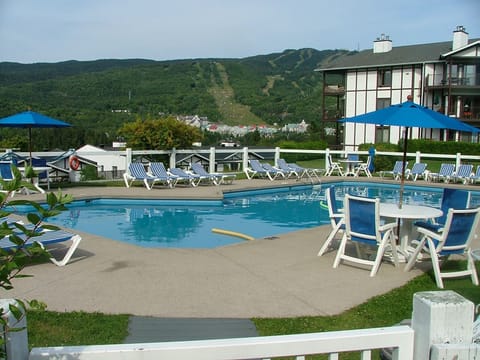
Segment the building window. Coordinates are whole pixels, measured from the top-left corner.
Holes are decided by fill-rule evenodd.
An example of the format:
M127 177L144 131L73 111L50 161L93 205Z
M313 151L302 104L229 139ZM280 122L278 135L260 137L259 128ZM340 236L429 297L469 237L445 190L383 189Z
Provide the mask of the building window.
M382 143L389 142L390 140L390 127L388 126L376 126L375 131L375 143ZM377 101L376 105L377 109L378 110L389 107L391 104L391 99L389 98L378 98Z
M376 102L376 110L378 110L389 107L391 104L391 99L389 98L378 98Z
M388 126L376 126L375 131L375 143L388 143L390 140L390 127Z
M390 70L379 70L378 73L377 84L378 82L378 87L388 87L392 85L392 71Z

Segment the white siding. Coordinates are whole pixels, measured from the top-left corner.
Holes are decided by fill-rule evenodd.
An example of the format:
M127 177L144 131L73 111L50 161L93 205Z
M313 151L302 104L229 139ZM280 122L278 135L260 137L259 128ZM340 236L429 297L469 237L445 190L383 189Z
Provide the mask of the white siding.
M367 88L367 76L366 72L358 72L357 75L357 86L356 90L366 90Z
M370 90L375 90L377 87L377 77L378 79L376 72L370 71L367 76L367 89Z
M409 67L397 68L392 70L392 82L391 86L379 87L377 85L378 74L377 70L368 70L349 71L346 76L346 94L345 113L346 117L350 117L377 110L377 99L390 99L390 104L397 104L407 100L407 96L412 95L414 102L421 103L421 99L423 80L422 69ZM365 143L375 143L375 125L350 124L346 123L344 130L345 137L344 142L345 150L357 150L358 145ZM389 142L396 143L402 138L403 130L399 127L391 127ZM419 131L417 129L408 137L415 138L419 137Z
M354 72L348 72L346 76L346 89L355 89L356 87L356 73Z

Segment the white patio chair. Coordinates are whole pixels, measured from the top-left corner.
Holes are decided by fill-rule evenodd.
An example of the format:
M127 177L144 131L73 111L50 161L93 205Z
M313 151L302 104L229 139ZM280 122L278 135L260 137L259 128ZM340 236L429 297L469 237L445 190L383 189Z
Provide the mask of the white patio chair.
M372 157L370 156L368 156L367 161L363 163L358 164L355 168L355 177L358 177L362 171L364 172L367 177L372 177L372 175L370 171L371 161L372 163Z
M337 268L341 261L343 260L371 267L370 277L375 277L386 250L389 249L392 253L392 258L395 266L398 266L398 257L394 231L398 223L396 222L382 224L380 220L379 209L380 202L379 198L369 198L353 196L347 194L344 199L345 227L345 231L336 256L333 267ZM373 260L367 255L358 250L362 246L368 246L376 251ZM346 253L347 242L357 246L357 257Z
M331 155L329 154L327 157L327 167L326 165L327 170L325 174L326 176L330 176L335 172L340 176L344 176L344 173L340 164L341 163L335 162L334 162Z
M335 193L335 189L332 185L332 187L325 189L325 196L327 203L329 214L330 222L332 229L331 231L318 253L317 256L322 256L329 248L337 233L345 231L344 213L340 212L338 208Z
M473 284L479 285L478 277L472 255L470 246L475 236L475 232L479 222L480 214L480 208L460 210L450 209L449 208L444 228L440 233L431 231L423 228L418 228L418 231L422 237L419 241L414 242L416 245L415 250L411 256L404 270L408 271L414 266L421 251L427 252L430 256L432 263L437 286L440 288L444 288L443 278L452 278L470 276ZM467 264L466 269L455 271L446 271L442 272L440 268L440 259L447 258L452 255L466 255L467 259Z

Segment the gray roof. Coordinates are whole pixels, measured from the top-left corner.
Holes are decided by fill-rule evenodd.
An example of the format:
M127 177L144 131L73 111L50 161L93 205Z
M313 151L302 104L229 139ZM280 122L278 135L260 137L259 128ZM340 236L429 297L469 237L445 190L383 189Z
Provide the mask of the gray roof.
M440 55L452 52L452 40L445 42L433 43L393 47L391 51L383 53L373 53L373 49L363 50L359 52L350 52L344 55L324 64L318 71L328 71L355 68L360 68L382 66L390 66L412 64L420 64L426 62L435 62L442 61ZM479 39L472 39L469 44L477 40Z

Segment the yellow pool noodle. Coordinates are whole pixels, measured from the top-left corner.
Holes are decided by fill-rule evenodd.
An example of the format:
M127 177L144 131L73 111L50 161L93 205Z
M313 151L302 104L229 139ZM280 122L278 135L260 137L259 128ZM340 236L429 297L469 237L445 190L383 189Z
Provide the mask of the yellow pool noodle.
M216 228L212 228L212 232L220 234L232 236L241 238L245 240L250 240L248 241L254 240L254 238L245 234L237 232L221 229Z

